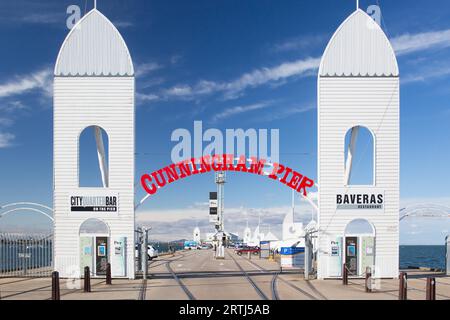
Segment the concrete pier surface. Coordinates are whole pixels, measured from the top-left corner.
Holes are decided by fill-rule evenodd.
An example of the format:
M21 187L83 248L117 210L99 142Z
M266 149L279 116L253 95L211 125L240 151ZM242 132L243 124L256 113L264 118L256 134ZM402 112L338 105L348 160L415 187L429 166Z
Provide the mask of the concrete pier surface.
M112 285L106 285L105 279L92 279L91 284L92 293L83 293L83 281L60 279L61 300L258 300L398 300L399 281L394 279L382 279L375 283L376 289L371 293L365 293L365 279L349 279L349 284L345 287L340 280L312 280L306 281L301 273L284 270L281 274L278 263L253 256L249 260L247 256L238 256L228 249L224 260L214 260L212 250L177 251L174 255L163 256L152 261L149 266L149 279L124 280L114 279ZM51 296L51 278L0 278L0 299L5 300L49 300ZM408 300L426 300L426 278L436 277L436 300L450 300L450 278L441 274L416 270L408 270Z

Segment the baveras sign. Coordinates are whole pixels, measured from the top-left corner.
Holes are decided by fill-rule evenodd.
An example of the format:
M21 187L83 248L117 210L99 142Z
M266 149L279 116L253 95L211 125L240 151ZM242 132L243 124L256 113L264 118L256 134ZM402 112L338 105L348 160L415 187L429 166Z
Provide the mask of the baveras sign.
M384 193L380 192L359 192L357 193L344 193L336 195L336 201L337 209L366 209L370 210L377 209L384 209Z
M148 194L152 195L156 194L159 189L178 180L191 176L210 172L227 171L244 172L268 177L271 179L276 180L307 197L308 189L314 187L314 181L306 176L288 167L275 162L269 172L263 171L267 160L254 158L247 159L245 156L241 156L237 162L234 161L234 155L230 154L222 154L224 155L205 156L198 158L194 158L170 165L151 173L144 174L141 178L141 185Z

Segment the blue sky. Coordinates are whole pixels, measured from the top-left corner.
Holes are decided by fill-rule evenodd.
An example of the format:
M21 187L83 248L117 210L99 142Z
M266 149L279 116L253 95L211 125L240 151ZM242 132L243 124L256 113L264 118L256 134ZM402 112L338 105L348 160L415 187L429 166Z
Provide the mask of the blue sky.
M98 8L116 24L128 45L135 64L137 79L136 177L170 163L170 153L175 143L170 141L171 132L179 127L192 130L194 120L202 120L204 128L280 129L280 161L316 179L316 67L329 39L340 24L355 8L355 0L290 1L174 0L98 0ZM0 36L3 44L0 57L0 202L33 201L52 204L52 70L60 47L68 31L66 8L72 4L79 5L83 13L92 7L93 0L47 1L16 0L0 2ZM449 168L450 108L448 104L450 96L450 6L446 0L424 1L392 1L362 0L359 5L364 9L373 4L380 4L383 16L383 28L396 48L401 74L401 191L402 205L430 202L450 205ZM206 204L208 192L215 189L212 175L203 175L168 186L140 208L137 220L161 227L159 237L190 234L193 226L199 225L207 232ZM253 226L260 211L265 225L274 224L275 231L290 204L290 190L261 177L229 174L226 190L226 205L229 210L229 226L239 233L245 220L239 219L243 207ZM441 243L450 226L448 219L428 219L421 224L412 218L401 224L401 243ZM46 226L27 213L19 217L5 218L3 223L21 227L31 221L37 226ZM307 220L312 209L298 200L298 219ZM139 189L137 199L144 195Z

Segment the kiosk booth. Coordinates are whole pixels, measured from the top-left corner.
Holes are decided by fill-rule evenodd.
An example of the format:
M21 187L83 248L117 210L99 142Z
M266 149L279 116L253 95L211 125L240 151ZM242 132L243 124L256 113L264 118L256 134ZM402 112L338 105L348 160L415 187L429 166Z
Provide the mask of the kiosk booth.
M352 276L363 276L366 266L371 266L374 277L381 278L397 278L399 269L399 139L399 72L395 54L388 39L379 25L362 10L356 9L341 25L334 34L325 51L320 64L318 79L318 249L318 279L341 277L344 263ZM370 180L364 185L352 184L351 177L352 167L359 165L352 163L355 143L364 128L372 143L368 146L373 155L373 169ZM367 235L347 231L347 227L353 220L365 220L372 229Z
M85 266L89 266L94 276L104 276L107 262L111 264L112 276L131 278L135 277L134 254L135 207L134 198L135 110L135 84L133 64L127 47L119 32L107 18L95 8L82 18L72 29L63 43L58 56L54 72L54 215L55 221L54 266L62 277L81 277ZM95 139L102 182L101 187L85 187L80 182L80 137L85 134Z

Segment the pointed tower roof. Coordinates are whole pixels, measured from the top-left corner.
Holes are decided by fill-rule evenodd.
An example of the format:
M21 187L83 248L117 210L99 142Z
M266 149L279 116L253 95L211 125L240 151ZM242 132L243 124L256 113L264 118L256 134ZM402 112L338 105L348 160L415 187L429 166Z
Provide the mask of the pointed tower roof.
M56 76L134 76L134 70L132 60L128 49L122 37L119 32L111 22L100 12L96 9L93 9L82 18L72 29L66 38L60 50L54 72Z
M323 77L350 77L354 76L375 77L398 76L399 72L397 62L394 51L387 37L379 25L368 15L363 11L358 9L345 20L334 34L328 45L322 58L319 71L319 75Z

